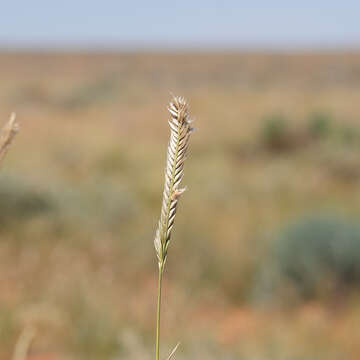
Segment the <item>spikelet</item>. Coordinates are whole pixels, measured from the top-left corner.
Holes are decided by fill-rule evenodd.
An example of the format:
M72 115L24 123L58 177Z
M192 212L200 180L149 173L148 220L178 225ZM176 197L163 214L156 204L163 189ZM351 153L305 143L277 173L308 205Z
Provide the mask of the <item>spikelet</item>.
M168 109L170 113L171 117L169 121L170 131L170 139L168 147L165 174L165 180L161 213L159 222L155 237L154 243L160 269L162 269L166 260L168 247L176 213L178 200L181 195L186 189L180 188L180 184L183 177L184 167L184 163L187 153L190 135L193 129L191 126L191 121L189 117L189 107L186 101L183 97L173 97Z
M12 113L10 118L1 131L0 136L0 161L2 160L6 153L12 141L19 129L19 125L16 121L16 117L15 113Z

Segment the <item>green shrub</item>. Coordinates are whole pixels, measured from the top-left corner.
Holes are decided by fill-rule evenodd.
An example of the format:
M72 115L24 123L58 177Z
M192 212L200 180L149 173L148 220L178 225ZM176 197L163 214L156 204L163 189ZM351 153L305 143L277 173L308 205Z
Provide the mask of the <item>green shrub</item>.
M264 118L261 133L262 142L264 143L265 147L270 150L277 151L286 150L289 146L289 129L288 125L287 120L283 115L279 114L274 114Z
M338 295L346 290L360 289L360 226L341 217L325 215L305 218L289 226L280 232L274 241L269 263L267 262L262 275L262 288L277 295L287 294L295 295L299 298L306 299L324 295L328 297Z
M63 108L70 109L76 109L100 103L109 99L111 99L115 96L117 88L117 81L116 77L109 77L107 78L99 79L92 83L86 84L80 87L75 89L68 95L58 101L58 105Z
M55 205L50 194L43 192L34 185L22 179L8 176L0 176L0 196L1 200L0 205L0 224L5 225L6 223L13 222L17 223L22 220L34 217L54 210L55 209Z
M330 134L332 130L332 119L330 115L326 113L322 112L314 112L309 116L308 125L309 132L314 138L321 139L325 138L330 135Z
M347 145L356 145L360 144L360 133L359 129L355 127L348 124L349 125L343 125L339 127L338 132L339 139L342 144Z

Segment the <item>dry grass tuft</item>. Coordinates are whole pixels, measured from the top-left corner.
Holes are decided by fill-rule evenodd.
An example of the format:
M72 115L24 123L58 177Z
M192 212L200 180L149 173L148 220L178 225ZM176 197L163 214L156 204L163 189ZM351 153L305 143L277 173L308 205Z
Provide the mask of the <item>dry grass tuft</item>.
M0 162L4 157L13 140L19 129L19 125L16 121L16 117L15 113L12 113L9 120L2 129L0 135Z

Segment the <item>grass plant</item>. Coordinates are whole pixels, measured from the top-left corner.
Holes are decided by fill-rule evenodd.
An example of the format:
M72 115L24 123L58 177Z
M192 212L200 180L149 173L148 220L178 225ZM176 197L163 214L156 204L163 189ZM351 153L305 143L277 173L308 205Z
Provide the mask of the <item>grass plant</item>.
M154 241L155 248L158 262L158 283L157 306L156 335L155 359L159 360L160 330L161 300L162 282L162 278L167 257L168 248L173 227L179 198L186 189L180 187L184 171L184 163L186 159L190 135L193 130L189 116L189 107L185 99L181 97L173 97L168 109L170 113L171 117L169 121L170 131L170 139L167 152L167 157L165 171L165 180L162 205L160 218ZM172 357L178 346L177 344L167 359Z
M18 131L19 127L17 122L16 121L16 117L15 113L12 113L9 120L2 129L0 135L0 161L2 161L15 136Z

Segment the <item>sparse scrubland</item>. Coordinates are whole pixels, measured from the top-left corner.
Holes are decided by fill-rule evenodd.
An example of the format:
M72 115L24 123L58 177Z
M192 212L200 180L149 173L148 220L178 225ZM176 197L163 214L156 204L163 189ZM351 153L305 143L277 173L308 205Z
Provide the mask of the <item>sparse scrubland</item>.
M197 130L191 140L191 161L187 161L184 182L190 190L182 197L163 281L166 298L162 311L162 344L160 358L165 359L172 345L182 340L175 359L213 359L270 360L276 359L357 360L360 354L358 317L360 313L360 231L358 223L360 206L360 55L355 53L278 55L252 54L97 54L0 54L0 119L6 120L13 109L21 120L21 132L1 165L0 184L0 359L10 359L21 334L30 326L36 330L29 353L29 358L48 360L153 359L156 303L157 266L152 243L159 213L168 130L166 105L170 92L186 95L195 116Z

